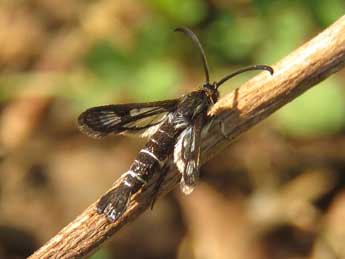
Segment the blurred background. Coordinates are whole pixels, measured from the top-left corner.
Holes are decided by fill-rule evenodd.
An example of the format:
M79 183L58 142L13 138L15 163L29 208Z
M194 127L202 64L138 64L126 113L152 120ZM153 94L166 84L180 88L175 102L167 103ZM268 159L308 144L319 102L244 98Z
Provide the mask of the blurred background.
M257 63L273 64L321 31L345 13L345 0L288 1L258 0L144 0L106 0L92 1L70 0L0 1L0 258L24 258L36 250L111 186L112 182L127 170L145 140L125 137L111 137L104 140L93 140L81 134L76 127L76 119L83 110L92 106L114 103L154 101L177 97L202 85L204 77L199 54L188 38L172 31L177 26L188 26L199 36L207 54L210 67L211 81L216 80L240 67ZM186 197L178 189L156 203L153 211L148 211L137 220L124 228L90 258L95 259L126 258L191 258L234 259L344 258L345 219L345 75L342 71L323 82L252 129L219 155L202 167L200 182L192 195ZM253 71L233 79L221 88L222 95L229 92L254 75Z

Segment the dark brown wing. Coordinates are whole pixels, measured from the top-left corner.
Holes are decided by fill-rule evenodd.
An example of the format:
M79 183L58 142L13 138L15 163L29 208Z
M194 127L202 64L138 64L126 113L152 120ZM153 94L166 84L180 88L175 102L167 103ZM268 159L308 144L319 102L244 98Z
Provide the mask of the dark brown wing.
M139 134L152 127L157 125L162 122L167 114L175 110L179 101L177 98L173 100L168 100L159 102L137 103L99 106L88 109L79 116L78 121L78 128L84 133L89 136L97 138L105 136L111 133L118 134L124 133L135 134Z

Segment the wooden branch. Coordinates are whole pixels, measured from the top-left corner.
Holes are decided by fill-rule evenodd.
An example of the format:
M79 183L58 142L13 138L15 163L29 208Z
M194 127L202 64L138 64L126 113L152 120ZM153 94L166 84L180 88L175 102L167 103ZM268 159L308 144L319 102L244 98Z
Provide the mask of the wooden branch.
M282 60L274 66L275 71L274 76L270 76L268 72L263 72L232 93L221 99L209 113L225 121L225 131L229 134L230 140L235 138L311 87L345 66L345 15L335 23L313 39ZM150 206L150 186L132 199L126 213L115 223L109 224L104 216L95 212L95 202L91 205L79 216L37 251L30 258L82 258L92 253L101 244L124 225L137 217ZM223 138L216 124L203 143L203 151L202 162L205 162L231 142ZM166 181L163 183L161 195L175 188L179 180L179 174L171 170ZM119 179L114 185L119 184Z

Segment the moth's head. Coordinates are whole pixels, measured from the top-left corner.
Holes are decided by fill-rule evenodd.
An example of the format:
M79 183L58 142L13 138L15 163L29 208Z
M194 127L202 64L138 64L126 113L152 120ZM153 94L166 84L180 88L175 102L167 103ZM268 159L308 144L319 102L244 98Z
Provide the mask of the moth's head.
M210 100L212 104L216 103L219 97L219 92L217 88L217 84L215 81L213 84L207 83L203 84L202 88L204 91L206 95Z
M219 97L219 93L218 88L224 83L231 78L237 75L247 71L256 70L265 70L269 72L272 75L274 72L272 67L264 65L252 65L254 66L245 67L234 72L226 76L217 82L212 83L211 85L207 80L203 85L203 87L202 87L205 92L207 96L211 101L212 103L216 103Z

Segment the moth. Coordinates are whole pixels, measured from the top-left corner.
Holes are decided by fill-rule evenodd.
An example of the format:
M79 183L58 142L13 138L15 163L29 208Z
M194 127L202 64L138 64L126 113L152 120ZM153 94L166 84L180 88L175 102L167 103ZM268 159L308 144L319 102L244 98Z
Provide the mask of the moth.
M147 143L141 150L127 172L124 173L120 184L101 197L96 207L98 213L105 215L109 222L115 222L126 210L131 197L147 184L157 172L161 172L155 185L152 197L153 202L167 171L167 161L172 154L176 166L181 174L180 187L185 194L190 194L193 190L199 177L200 159L200 151L202 131L206 124L212 122L213 118L207 115L208 110L216 103L219 97L218 88L229 79L243 72L254 70L265 70L273 75L273 70L270 66L262 65L254 65L240 69L226 76L217 82L210 83L206 55L198 38L189 28L181 27L174 30L180 32L190 37L200 53L205 76L205 82L199 90L193 91L177 99L154 102L111 105L99 106L88 109L81 114L78 119L79 129L88 136L99 138L112 134L139 134L149 138Z

